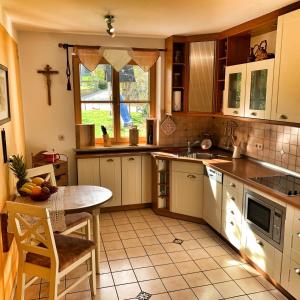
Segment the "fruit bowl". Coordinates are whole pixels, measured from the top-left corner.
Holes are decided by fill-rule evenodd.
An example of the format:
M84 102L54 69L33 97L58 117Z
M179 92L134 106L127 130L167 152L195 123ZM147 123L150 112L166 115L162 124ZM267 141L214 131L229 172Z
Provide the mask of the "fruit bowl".
M30 195L30 197L33 201L37 201L37 202L41 201L45 201L52 195L49 193L42 193L40 194L34 195Z

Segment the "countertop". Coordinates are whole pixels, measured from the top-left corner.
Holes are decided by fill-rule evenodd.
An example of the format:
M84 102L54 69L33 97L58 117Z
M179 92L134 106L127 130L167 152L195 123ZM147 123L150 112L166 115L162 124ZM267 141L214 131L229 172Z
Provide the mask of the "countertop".
M209 166L242 182L248 186L271 196L275 198L300 209L300 196L287 196L283 194L272 189L262 185L250 179L254 177L259 177L281 175L286 174L286 173L278 171L246 158L234 159L229 158L227 159L222 158L212 159L196 159L184 157L179 157L171 153L161 152L152 152L152 156L158 159L165 159L172 160L185 161L195 163L202 163L207 166ZM220 153L224 153L224 151L217 150L214 152Z

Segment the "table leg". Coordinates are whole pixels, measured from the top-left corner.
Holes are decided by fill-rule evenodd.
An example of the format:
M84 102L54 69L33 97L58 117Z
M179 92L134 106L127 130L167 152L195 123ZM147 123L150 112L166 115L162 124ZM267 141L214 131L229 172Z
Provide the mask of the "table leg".
M100 274L100 244L101 240L100 233L100 209L98 208L93 211L93 238L96 245L96 249L95 253L96 259L96 273L99 274Z

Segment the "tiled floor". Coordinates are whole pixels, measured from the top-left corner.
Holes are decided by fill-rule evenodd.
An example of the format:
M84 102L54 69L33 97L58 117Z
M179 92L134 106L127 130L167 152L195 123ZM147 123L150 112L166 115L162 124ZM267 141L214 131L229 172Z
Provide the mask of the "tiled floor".
M98 286L96 299L107 300L139 299L164 300L170 299L177 300L188 300L199 299L204 300L227 299L244 300L248 299L263 300L279 299L277 300L287 299L267 281L248 265L207 226L155 215L151 209L123 212L106 213L101 215L101 230L102 242L101 265L101 275L96 277ZM66 300L80 300L91 299L88 281L85 281L70 294L66 295ZM34 285L28 289L27 299L45 299L47 295L47 282ZM62 287L68 286L75 278L79 277L86 266L82 266L71 274L61 283Z

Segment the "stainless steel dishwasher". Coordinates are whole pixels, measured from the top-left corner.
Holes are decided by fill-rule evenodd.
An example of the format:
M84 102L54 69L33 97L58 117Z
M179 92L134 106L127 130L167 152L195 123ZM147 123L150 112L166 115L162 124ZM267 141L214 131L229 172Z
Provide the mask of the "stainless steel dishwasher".
M222 209L223 179L223 174L220 172L210 167L206 166L204 176L203 203L203 217L205 221L217 231L220 232L221 230L221 213Z

